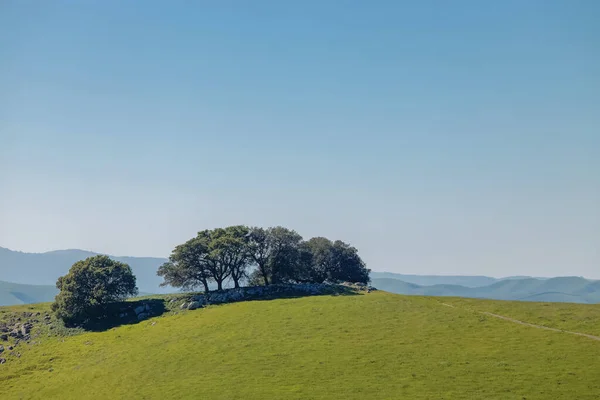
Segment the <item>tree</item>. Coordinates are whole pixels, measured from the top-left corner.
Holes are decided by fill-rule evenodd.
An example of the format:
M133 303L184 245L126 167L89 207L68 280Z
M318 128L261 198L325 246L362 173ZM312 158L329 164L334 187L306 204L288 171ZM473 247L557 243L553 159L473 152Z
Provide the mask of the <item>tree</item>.
M333 242L326 238L322 237L315 237L306 242L305 245L312 256L312 264L308 273L313 282L322 282L326 281L335 282L340 282L344 281L353 282L368 283L370 270L366 268L365 264L358 254L357 249L339 240Z
M282 283L295 281L298 274L298 270L299 251L302 241L302 236L293 230L279 226L267 229L271 242L271 254L267 265L267 269L270 273L270 281L273 283Z
M109 304L137 294L136 279L131 269L127 264L112 260L108 256L98 255L75 263L70 269L68 274L59 278L56 285L60 291L52 305L52 309L56 312L57 316L68 324L83 323L92 318L103 316Z
M342 241L336 240L332 247L333 269L329 272L328 279L334 282L339 282L343 281L363 283L367 284L370 280L369 274L370 270L366 268L366 265L359 255L357 249Z
M267 285L264 279L264 277L260 270L256 269L249 275L247 282L248 286L265 286Z
M322 283L328 279L332 270L335 269L335 262L332 251L333 243L328 239L324 237L314 237L302 244L311 255L311 264L307 267L309 270L305 272L310 278L312 282Z
M208 236L201 233L196 237L191 239L181 245L176 246L169 257L169 261L159 267L157 274L163 277L164 281L161 286L169 285L187 290L193 290L202 284L205 292L209 291L209 282L212 277L209 268L210 258Z
M240 280L246 277L246 270L248 266L249 257L248 248L248 237L249 229L245 226L240 225L217 229L211 232L210 248L211 250L210 254L212 259L216 261L219 270L227 271L234 283L235 288L240 288ZM218 291L222 289L220 282L216 277L212 277L217 281L218 287Z
M325 237L315 237L305 242L297 232L280 226L265 229L257 227L250 228L241 225L201 231L196 237L175 248L168 261L159 268L158 275L164 278L163 284L190 290L202 285L207 292L209 288L209 282L214 281L217 285L217 290L222 290L224 281L231 277L236 288L240 287L242 280L247 278L250 285L266 285L275 283L314 282L321 283L326 281L337 282L343 281L360 282L368 282L369 271L358 255L357 249L341 241L333 242ZM258 268L249 275L248 268L253 264Z
M270 233L270 229L266 229L258 227L254 227L249 230L248 237L248 257L256 264L257 268L250 282L251 285L256 285L260 282L261 285L269 285L269 277L270 273L269 268L269 262L273 249L272 243L273 245L272 237Z

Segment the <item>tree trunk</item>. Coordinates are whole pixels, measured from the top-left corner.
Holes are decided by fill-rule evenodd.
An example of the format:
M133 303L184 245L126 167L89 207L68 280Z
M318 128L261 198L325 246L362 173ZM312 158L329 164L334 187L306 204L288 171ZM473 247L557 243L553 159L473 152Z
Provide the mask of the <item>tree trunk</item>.
M217 289L218 291L222 291L223 290L222 285L222 280L216 280L217 285Z
M208 282L205 280L202 281L204 288L204 292L207 293L209 292L209 289Z
M264 285L267 286L269 285L268 274L264 273L263 275Z
M263 277L264 281L264 285L267 286L269 285L268 275L264 266L260 266L259 268Z
M239 279L235 279L234 277L233 281L234 279L234 288L238 288L240 287L239 283Z

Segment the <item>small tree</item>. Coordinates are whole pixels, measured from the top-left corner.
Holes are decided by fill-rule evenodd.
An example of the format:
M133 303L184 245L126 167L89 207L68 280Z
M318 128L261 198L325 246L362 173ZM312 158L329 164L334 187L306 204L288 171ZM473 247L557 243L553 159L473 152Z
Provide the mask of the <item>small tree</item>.
M177 246L172 252L167 263L160 266L156 275L163 277L164 281L161 286L169 285L187 290L192 290L201 285L206 293L209 291L209 282L211 279L211 274L209 270L209 264L212 260L209 258L208 237L203 234L199 234L198 236L189 240L185 243Z
M59 278L56 285L60 291L51 307L58 317L68 324L84 323L92 318L103 316L109 304L137 294L136 279L131 269L127 264L112 260L107 256L99 255L74 263L68 274Z

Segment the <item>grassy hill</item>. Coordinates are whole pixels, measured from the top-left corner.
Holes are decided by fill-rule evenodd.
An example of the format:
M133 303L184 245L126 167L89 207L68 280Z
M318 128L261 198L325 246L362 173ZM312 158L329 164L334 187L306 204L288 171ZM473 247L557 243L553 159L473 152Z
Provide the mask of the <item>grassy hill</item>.
M600 305L544 304L393 295L382 291L363 295L323 296L235 303L191 311L181 311L167 297L161 297L172 310L149 320L100 332L81 333L40 327L42 334L30 344L20 343L16 349L22 356L10 356L7 363L0 366L0 384L3 399L81 399L85 398L144 399L366 399L597 399L600 392L600 369L596 367L600 359L600 342L579 336L533 328L485 315L480 311L490 311L534 322L600 334ZM49 305L0 307L0 319L22 312L44 312ZM61 336L56 333L77 333L73 336Z

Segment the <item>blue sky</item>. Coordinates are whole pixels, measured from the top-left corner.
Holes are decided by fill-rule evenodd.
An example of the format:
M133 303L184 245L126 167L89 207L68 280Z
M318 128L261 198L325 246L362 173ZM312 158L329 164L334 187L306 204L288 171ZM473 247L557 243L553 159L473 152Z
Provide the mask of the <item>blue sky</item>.
M321 235L353 243L372 269L407 273L513 275L580 275L600 279L600 24L599 1L512 1L497 2L465 1L254 1L169 2L165 1L2 1L0 11L0 246L25 251L79 248L120 255L167 256L173 246L193 236L198 230L231 224L285 225L307 237Z

